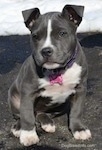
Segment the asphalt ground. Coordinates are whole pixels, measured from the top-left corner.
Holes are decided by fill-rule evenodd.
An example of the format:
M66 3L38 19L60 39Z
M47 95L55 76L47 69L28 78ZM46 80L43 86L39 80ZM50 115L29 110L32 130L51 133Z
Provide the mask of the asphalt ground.
M55 122L57 127L56 132L52 134L46 133L39 128L38 132L40 139L40 144L29 147L23 147L23 146L19 144L19 140L13 136L10 132L10 128L12 124L14 121L12 118L10 111L8 107L7 98L7 92L9 87L16 77L22 64L27 57L31 54L30 44L28 35L22 36L7 36L5 37L1 36L0 39L0 150L102 150L102 34L100 33L96 33L92 34L90 33L86 33L84 34L79 34L78 37L81 44L86 55L88 63L89 69L88 84L87 99L85 102L83 113L83 122L88 126L92 133L92 139L91 139L87 141L78 141L74 139L69 131L68 131L66 115L62 116L58 118L55 118Z

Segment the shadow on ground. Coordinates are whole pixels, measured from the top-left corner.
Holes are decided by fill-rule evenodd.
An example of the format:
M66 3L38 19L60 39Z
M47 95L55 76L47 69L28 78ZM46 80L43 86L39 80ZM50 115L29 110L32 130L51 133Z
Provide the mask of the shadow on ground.
M28 148L25 148L25 150L62 150L60 149L59 149L47 146L32 146ZM15 150L24 150L24 148L18 148L20 149L17 148L12 149Z
M28 35L24 36L16 36L0 37L0 150L68 150L102 150L102 115L101 117L102 111L102 34L93 34L88 33L84 34L79 34L78 37L85 53L87 58L89 68L88 87L87 97L87 101L85 101L84 113L83 117L83 121L90 129L92 133L92 139L88 141L78 141L74 140L71 134L68 130L67 125L66 116L62 116L58 118L54 119L57 127L56 132L52 134L48 134L44 132L41 129L39 132L40 142L38 145L29 147L27 148L23 147L19 144L19 140L14 137L10 134L10 128L13 122L11 114L8 108L7 99L7 92L12 82L16 77L21 66L24 61L31 53L30 44Z
M23 63L24 60L30 55L31 51L30 47L29 36L6 36L4 37L0 37L0 73L3 74L4 74L11 71L14 67L15 68L17 63Z

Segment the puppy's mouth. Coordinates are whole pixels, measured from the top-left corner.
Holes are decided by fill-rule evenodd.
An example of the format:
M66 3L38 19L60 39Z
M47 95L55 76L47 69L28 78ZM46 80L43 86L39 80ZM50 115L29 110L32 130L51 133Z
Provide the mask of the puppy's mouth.
M43 68L48 69L56 69L60 67L60 64L57 63L47 62L43 64Z

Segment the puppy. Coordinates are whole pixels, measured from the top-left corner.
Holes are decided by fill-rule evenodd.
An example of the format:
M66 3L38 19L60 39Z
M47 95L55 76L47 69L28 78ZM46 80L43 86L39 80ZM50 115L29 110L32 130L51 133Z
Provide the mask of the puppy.
M83 14L84 6L66 5L61 12L49 12L45 14L41 15L39 9L37 8L26 10L22 12L23 14L24 20L26 27L30 30L31 34L30 36L31 40L32 51L32 55L27 58L23 64L19 73L16 79L11 86L8 93L8 99L10 107L12 111L13 115L17 122L12 128L11 131L15 136L20 138L20 143L25 146L29 146L35 144L39 142L39 138L36 132L36 120L40 123L43 130L47 132L55 132L55 127L54 123L52 119L56 114L60 114L64 112L68 115L69 128L73 135L75 139L79 140L86 140L91 138L91 132L87 127L83 125L80 119L82 112L82 106L84 101L86 97L87 81L87 65L85 56L79 43L77 39L76 32L77 28L81 22Z

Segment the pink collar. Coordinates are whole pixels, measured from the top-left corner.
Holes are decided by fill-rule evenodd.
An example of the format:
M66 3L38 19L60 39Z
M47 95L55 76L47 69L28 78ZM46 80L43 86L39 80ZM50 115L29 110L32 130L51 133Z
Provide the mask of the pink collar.
M51 85L58 84L62 85L63 83L63 79L61 74L57 75L51 75L49 76L49 80Z

